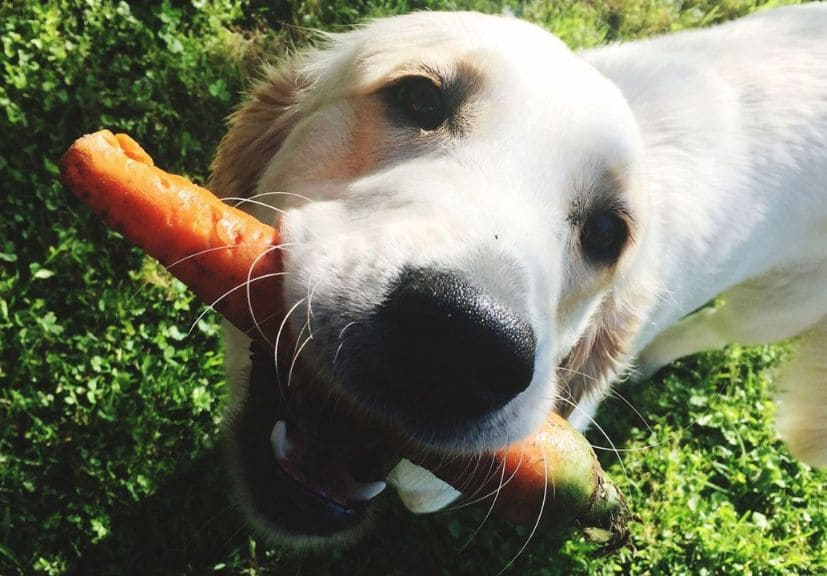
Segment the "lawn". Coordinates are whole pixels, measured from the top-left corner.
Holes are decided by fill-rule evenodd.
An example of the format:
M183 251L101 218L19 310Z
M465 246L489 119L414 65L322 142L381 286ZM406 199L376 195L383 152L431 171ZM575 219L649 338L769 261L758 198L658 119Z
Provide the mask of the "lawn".
M56 160L76 136L103 127L129 132L146 145L159 164L203 182L227 117L262 61L308 40L312 28L343 29L368 16L444 7L511 12L547 26L576 48L723 21L755 10L755 0L612 0L608 2L540 1L332 0L200 0L133 3L92 0L7 1L0 3L0 259L0 574L306 574L489 574L496 575L526 546L507 573L524 575L603 574L827 574L827 474L795 462L774 435L771 396L775 368L785 347L737 348L680 361L645 384L621 386L599 415L606 433L590 436L598 447L617 446L620 451L600 450L602 461L627 495L639 519L633 526L633 546L607 558L595 558L589 545L575 535L564 540L511 525L483 518L484 510L463 510L423 517L409 516L388 494L376 530L353 550L299 556L273 547L250 532L238 510L221 457L220 423L225 394L216 317L199 318L201 308L180 284L100 224L56 182Z

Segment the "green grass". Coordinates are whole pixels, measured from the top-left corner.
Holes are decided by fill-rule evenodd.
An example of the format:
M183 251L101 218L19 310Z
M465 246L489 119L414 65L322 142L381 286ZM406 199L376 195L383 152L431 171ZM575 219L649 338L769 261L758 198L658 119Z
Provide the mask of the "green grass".
M483 510L467 510L420 518L408 515L389 497L377 520L380 527L354 550L301 558L271 547L248 531L231 494L220 454L220 414L225 395L215 317L203 319L190 330L201 309L181 286L100 224L56 183L56 160L76 136L103 126L132 133L164 166L203 181L226 117L264 54L278 52L307 39L310 27L342 29L365 17L440 6L500 11L506 2L481 0L446 4L435 0L300 1L229 0L127 4L89 0L53 0L37 3L11 0L0 4L0 376L0 574L497 574L529 538L526 529L491 520L464 546L482 520ZM827 475L795 462L774 436L769 391L782 348L731 349L683 361L645 385L621 387L625 400L646 416L645 422L621 399L610 400L600 417L623 459L602 451L604 463L627 494L640 521L633 525L634 547L598 560L578 537L566 540L536 533L514 565L510 574L827 574ZM754 10L755 2L616 0L609 2L514 2L511 11L550 27L575 47L723 21ZM592 434L596 445L608 444L600 434Z

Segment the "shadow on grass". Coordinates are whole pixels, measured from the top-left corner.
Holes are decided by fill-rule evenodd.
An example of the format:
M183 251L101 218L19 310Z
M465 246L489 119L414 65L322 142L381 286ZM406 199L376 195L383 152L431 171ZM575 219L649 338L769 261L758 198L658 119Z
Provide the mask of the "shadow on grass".
M250 530L237 506L221 449L215 448L180 466L177 474L151 496L134 505L110 512L111 524L108 537L79 551L80 560L68 573L73 575L264 574L345 574L349 575L468 574L496 574L508 564L529 536L527 527L517 527L495 519L485 519L485 505L427 516L414 516L403 509L392 493L385 495L369 533L355 547L300 556L272 547L260 539L250 538ZM667 369L645 382L624 384L619 390L623 400L616 398L605 403L597 417L604 432L593 429L589 436L594 444L606 446L608 436L615 446L622 449L634 428L645 428L647 414L663 413L686 403L694 385L669 386L670 374L696 384L708 375L693 362ZM561 536L539 532L509 573L518 574L532 567L553 565L552 574L582 573L583 565L572 565L573 558L560 553ZM598 452L605 467L618 457L609 450ZM473 534L484 521L481 531ZM704 386L714 387L708 380Z
M210 573L216 565L246 542L246 530L240 513L232 506L229 494L230 482L226 475L220 450L213 449L180 469L179 473L153 495L132 506L111 513L110 536L80 552L81 560L69 573L74 575L101 574L157 574Z
M528 528L515 526L493 519L487 519L478 534L473 534L484 519L485 507L452 511L429 516L413 516L402 508L393 494L386 495L367 536L352 548L326 551L320 555L298 555L275 548L250 536L250 530L236 506L221 450L214 449L182 467L177 475L150 497L130 507L112 512L110 532L106 538L79 551L80 561L67 572L73 575L133 575L230 574L383 575L400 576L430 574L497 574L514 556L528 537ZM519 574L523 568L548 561L563 569L567 561L553 559L562 540L544 535L537 535L528 552L519 559L510 573ZM462 549L469 537L472 543Z
M181 466L176 475L151 496L136 504L111 513L110 534L103 540L80 551L81 561L68 573L73 575L271 574L317 575L338 574L355 576L433 574L496 574L509 563L529 537L529 527L519 527L494 519L485 519L486 506L479 506L427 516L413 516L401 507L393 493L385 494L372 527L362 541L350 548L299 556L250 537L250 530L238 508L221 450L216 448ZM692 426L691 416L681 409L700 388L713 395L722 386L710 375L709 362L690 360L678 363L643 382L622 384L614 398L604 403L597 417L603 432L593 428L588 437L599 446L608 446L607 435L618 449L623 449L635 428L644 429L652 415L670 414L677 426ZM532 573L537 568L548 574L585 574L583 563L559 551L564 539L539 531L508 574ZM597 451L604 466L614 463L618 456L607 449ZM631 454L622 458L642 457Z

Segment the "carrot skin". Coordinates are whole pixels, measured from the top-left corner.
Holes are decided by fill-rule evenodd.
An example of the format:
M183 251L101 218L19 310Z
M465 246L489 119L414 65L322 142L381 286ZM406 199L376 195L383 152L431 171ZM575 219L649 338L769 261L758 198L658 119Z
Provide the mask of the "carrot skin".
M224 203L207 190L180 176L170 174L154 166L152 159L136 142L124 134L113 135L108 129L81 137L69 148L60 161L61 181L110 226L157 260L194 292L202 302L211 306L242 331L271 347L283 315L281 272L282 258L279 231Z
M601 543L605 552L625 545L629 536L627 524L631 517L625 499L603 470L589 442L557 414L551 414L539 432L528 438L491 454L448 458L429 455L416 461L472 499L479 498L490 505L493 499L493 510L501 517L514 523L529 524L540 521L544 529L562 530L574 526L582 528L588 537Z

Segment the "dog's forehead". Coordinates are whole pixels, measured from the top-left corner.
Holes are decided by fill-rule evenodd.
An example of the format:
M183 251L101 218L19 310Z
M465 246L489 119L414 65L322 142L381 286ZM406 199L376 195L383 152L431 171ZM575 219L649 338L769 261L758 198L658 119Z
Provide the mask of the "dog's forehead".
M619 89L551 33L538 26L515 18L467 12L423 12L377 20L349 32L332 34L325 46L310 52L302 70L308 81L297 107L321 117L320 111L333 110L326 118L337 118L337 126L345 126L339 119L358 102L365 102L401 77L426 73L429 77L436 73L456 88L463 101L464 123L463 146L455 149L463 165L496 166L498 174L514 174L524 181L528 174L543 181L533 183L532 188L570 190L574 178L580 188L591 189L574 173L579 166L599 164L619 174L634 166L639 150L637 130L631 113Z
M550 32L537 25L512 17L466 12L421 12L375 20L363 27L346 33L331 35L331 49L316 54L315 69L320 94L347 96L374 92L401 76L423 70L434 71L449 76L472 74L475 85L485 87L489 96L487 101L496 104L497 122L508 121L515 125L547 126L575 115L571 125L576 123L582 131L604 132L629 121L625 103L617 88ZM505 118L510 111L514 118Z
M420 65L449 70L459 64L473 64L497 74L519 74L523 70L552 69L556 65L569 65L574 57L565 45L549 32L533 24L512 17L488 15L469 12L421 12L412 14L376 20L357 30L330 36L335 49L329 52L330 56L349 59L353 66L338 66L328 61L327 70L358 69L359 73L351 76L360 85L350 87L356 91L369 91L400 72Z

